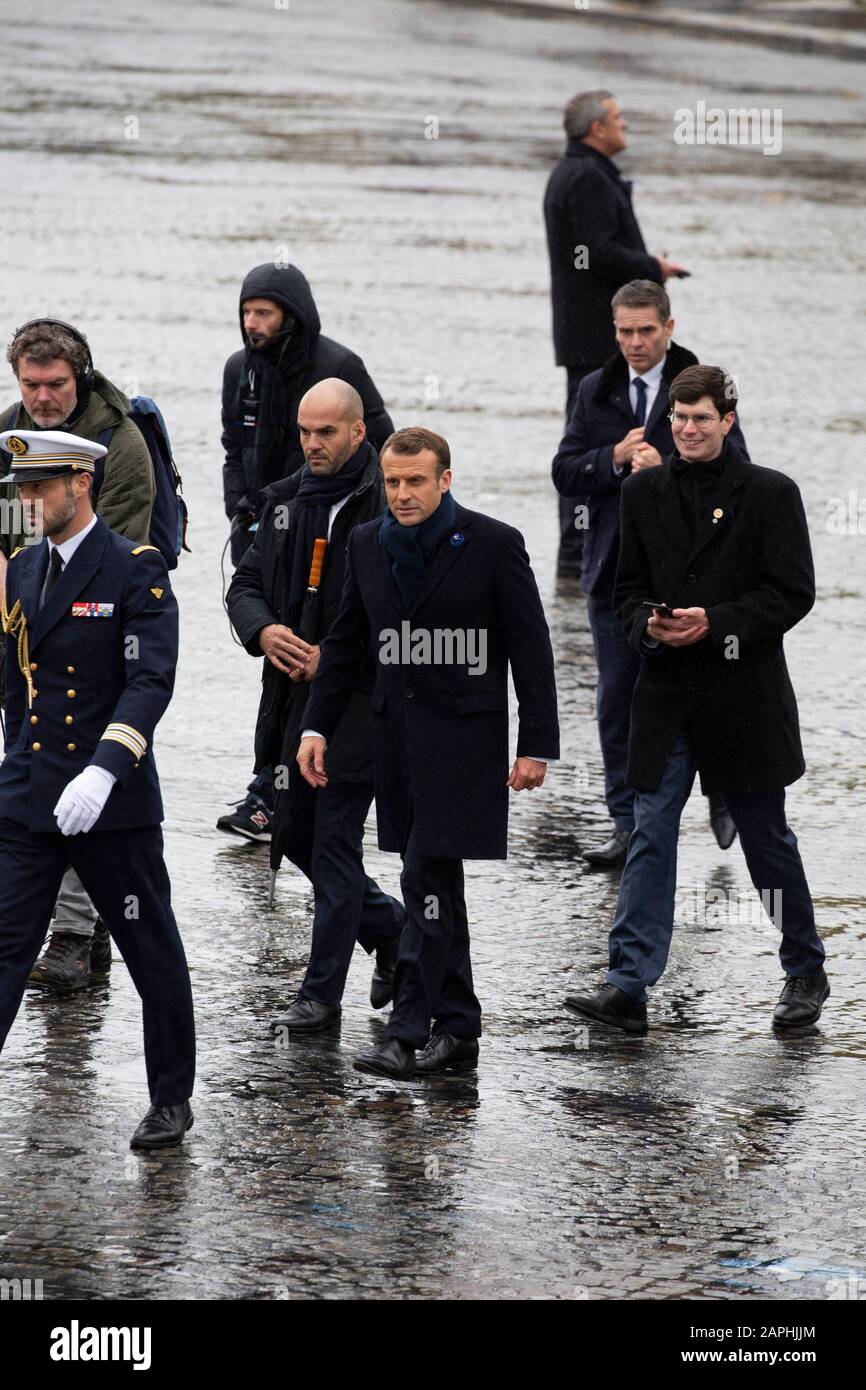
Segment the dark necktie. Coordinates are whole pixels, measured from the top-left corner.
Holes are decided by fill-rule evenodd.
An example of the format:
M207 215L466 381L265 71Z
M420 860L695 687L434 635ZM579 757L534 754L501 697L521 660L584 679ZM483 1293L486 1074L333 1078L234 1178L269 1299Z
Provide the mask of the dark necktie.
M58 548L52 547L50 564L43 587L40 608L45 604L59 579L63 568L63 561Z
M635 417L639 426L644 425L646 418L646 396L647 386L645 381L639 377L634 377L634 384L637 394L637 400L635 412Z

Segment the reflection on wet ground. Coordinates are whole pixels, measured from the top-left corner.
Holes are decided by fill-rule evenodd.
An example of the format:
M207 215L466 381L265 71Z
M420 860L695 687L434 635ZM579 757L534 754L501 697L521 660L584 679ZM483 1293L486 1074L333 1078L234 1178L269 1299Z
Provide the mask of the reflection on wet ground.
M146 1102L137 1002L121 963L109 984L63 1002L31 994L4 1053L0 1127L0 1275L43 1278L46 1297L830 1297L839 1279L866 1277L863 1212L863 771L863 528L827 530L832 504L857 486L863 408L854 281L863 268L860 152L863 106L847 64L689 39L429 3L318 4L263 16L259 5L92 7L86 33L50 0L51 29L17 21L14 40L45 75L38 95L0 94L4 188L18 188L20 235L8 238L3 330L38 312L58 312L88 328L98 364L121 385L154 394L169 417L191 507L193 552L177 574L185 642L175 701L157 736L176 907L193 969L201 1047L195 1126L183 1151L154 1158L130 1154L127 1139ZM543 791L515 801L510 862L466 866L484 1034L478 1077L383 1085L352 1071L351 1057L384 1026L367 1005L370 963L357 953L339 1032L276 1047L267 1024L303 974L311 920L308 886L286 867L268 914L266 853L216 835L212 823L249 779L258 671L230 640L218 593L222 519L218 406L222 361L237 345L236 294L244 272L285 245L311 278L326 330L362 353L399 424L427 422L451 439L459 499L521 525L543 590L557 652L565 751ZM827 943L833 992L819 1030L777 1038L768 1026L780 981L774 928L753 909L741 853L716 850L699 795L686 808L679 871L682 905L669 970L652 997L650 1035L635 1040L581 1026L561 1009L564 992L602 971L617 879L585 870L579 851L604 832L591 644L582 597L570 582L556 584L550 459L558 442L564 385L552 363L540 193L559 144L559 105L574 89L611 86L629 110L633 146L624 160L650 247L676 253L695 273L674 291L677 339L736 372L752 456L797 477L810 515L820 588L818 608L788 641L810 770L788 797ZM746 96L785 110L784 151L678 149L671 140L673 110L701 98L739 106ZM394 890L399 865L378 851L368 828L370 870ZM82 94L81 71L98 45L101 79ZM423 138L428 116L439 115L439 140ZM139 116L139 138L124 138L127 116ZM701 910L720 890L728 910Z

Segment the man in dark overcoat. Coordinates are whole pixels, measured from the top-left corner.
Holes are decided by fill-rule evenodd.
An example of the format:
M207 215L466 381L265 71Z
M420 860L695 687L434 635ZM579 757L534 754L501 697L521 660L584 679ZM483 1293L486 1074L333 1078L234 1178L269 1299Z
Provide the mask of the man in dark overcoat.
M784 657L783 635L810 611L816 596L807 521L798 487L787 475L749 463L730 439L737 404L734 380L718 367L690 366L670 386L674 452L661 466L640 471L622 486L622 536L613 605L642 661L632 705L627 781L636 788L635 819L609 943L609 968L605 983L593 992L568 995L566 1005L578 1014L639 1034L647 1030L646 991L665 969L673 926L679 821L697 770L704 793L723 792L739 836L752 882L766 904L773 901L786 980L773 1017L776 1027L814 1024L830 991L810 894L795 837L785 818L785 788L805 772L796 703Z
M399 430L384 444L381 458L389 515L357 529L350 539L342 607L325 643L307 711L297 763L312 786L327 787L330 743L368 652L375 658L373 709L377 819L380 848L403 855L401 883L407 914L395 973L394 1006L382 1045L356 1059L357 1068L399 1078L476 1066L481 1012L473 987L462 858L506 858L508 792L542 786L548 760L558 758L559 742L553 657L547 624L521 535L512 527L458 505L450 492L450 454L446 440L428 429ZM510 667L520 709L516 759L509 773L508 724L508 672Z
M601 89L577 93L565 106L563 123L567 139L566 150L550 174L544 197L544 212L550 263L555 361L567 370L566 421L570 417L581 379L604 364L616 348L610 310L611 297L619 287L638 277L663 284L669 277L682 274L682 267L663 256L649 255L632 204L632 182L622 177L613 159L627 147L625 115L611 93ZM560 497L559 573L579 573L583 533L574 526L574 506L581 498Z
M275 766L276 808L274 850L287 856L313 883L315 907L309 963L299 992L273 1025L290 1033L318 1031L336 1025L341 1017L341 1001L356 939L368 953L377 952L370 1002L379 1009L391 1000L398 939L405 918L402 906L365 873L362 850L364 824L374 794L371 703L372 663L364 670L335 731L329 753L329 787L316 796L300 775L295 760L306 705L324 639L340 607L348 539L353 527L384 514L385 502L377 454L366 438L361 396L349 383L331 377L310 388L299 405L298 426L306 460L303 468L267 489L261 522L254 541L241 560L227 595L228 616L249 654L265 658L256 739L256 768ZM309 584L316 541L326 541L323 564L314 589Z
M587 595L587 609L598 671L597 718L604 765L606 802L614 828L608 840L585 851L583 858L594 866L608 868L623 865L634 824L634 791L625 781L631 702L640 662L613 610L613 589L620 538L620 491L627 476L659 465L673 448L668 387L681 370L698 362L695 354L672 340L675 325L666 289L650 280L634 280L617 291L610 304L618 348L603 367L582 379L568 426L552 465L553 483L564 497L584 493L584 544L581 583ZM710 819L719 846L727 850L737 835L720 794L709 798ZM748 456L739 424L735 420L730 437Z

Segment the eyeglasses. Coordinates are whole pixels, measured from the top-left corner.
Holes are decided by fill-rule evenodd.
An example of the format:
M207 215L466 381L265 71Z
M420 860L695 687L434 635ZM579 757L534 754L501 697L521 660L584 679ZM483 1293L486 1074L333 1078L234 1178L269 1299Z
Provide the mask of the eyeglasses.
M677 428L682 428L691 421L699 430L706 430L713 422L721 419L723 417L716 415L699 414L692 416L686 415L673 409L669 415L670 422Z

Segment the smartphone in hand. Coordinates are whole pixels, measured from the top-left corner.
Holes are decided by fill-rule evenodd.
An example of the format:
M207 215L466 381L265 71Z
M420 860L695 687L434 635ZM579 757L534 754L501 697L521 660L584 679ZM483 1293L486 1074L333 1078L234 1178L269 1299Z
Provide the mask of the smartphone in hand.
M666 604L648 600L646 600L641 603L644 608L648 608L652 610L654 616L664 619L669 619L673 617L673 612Z

